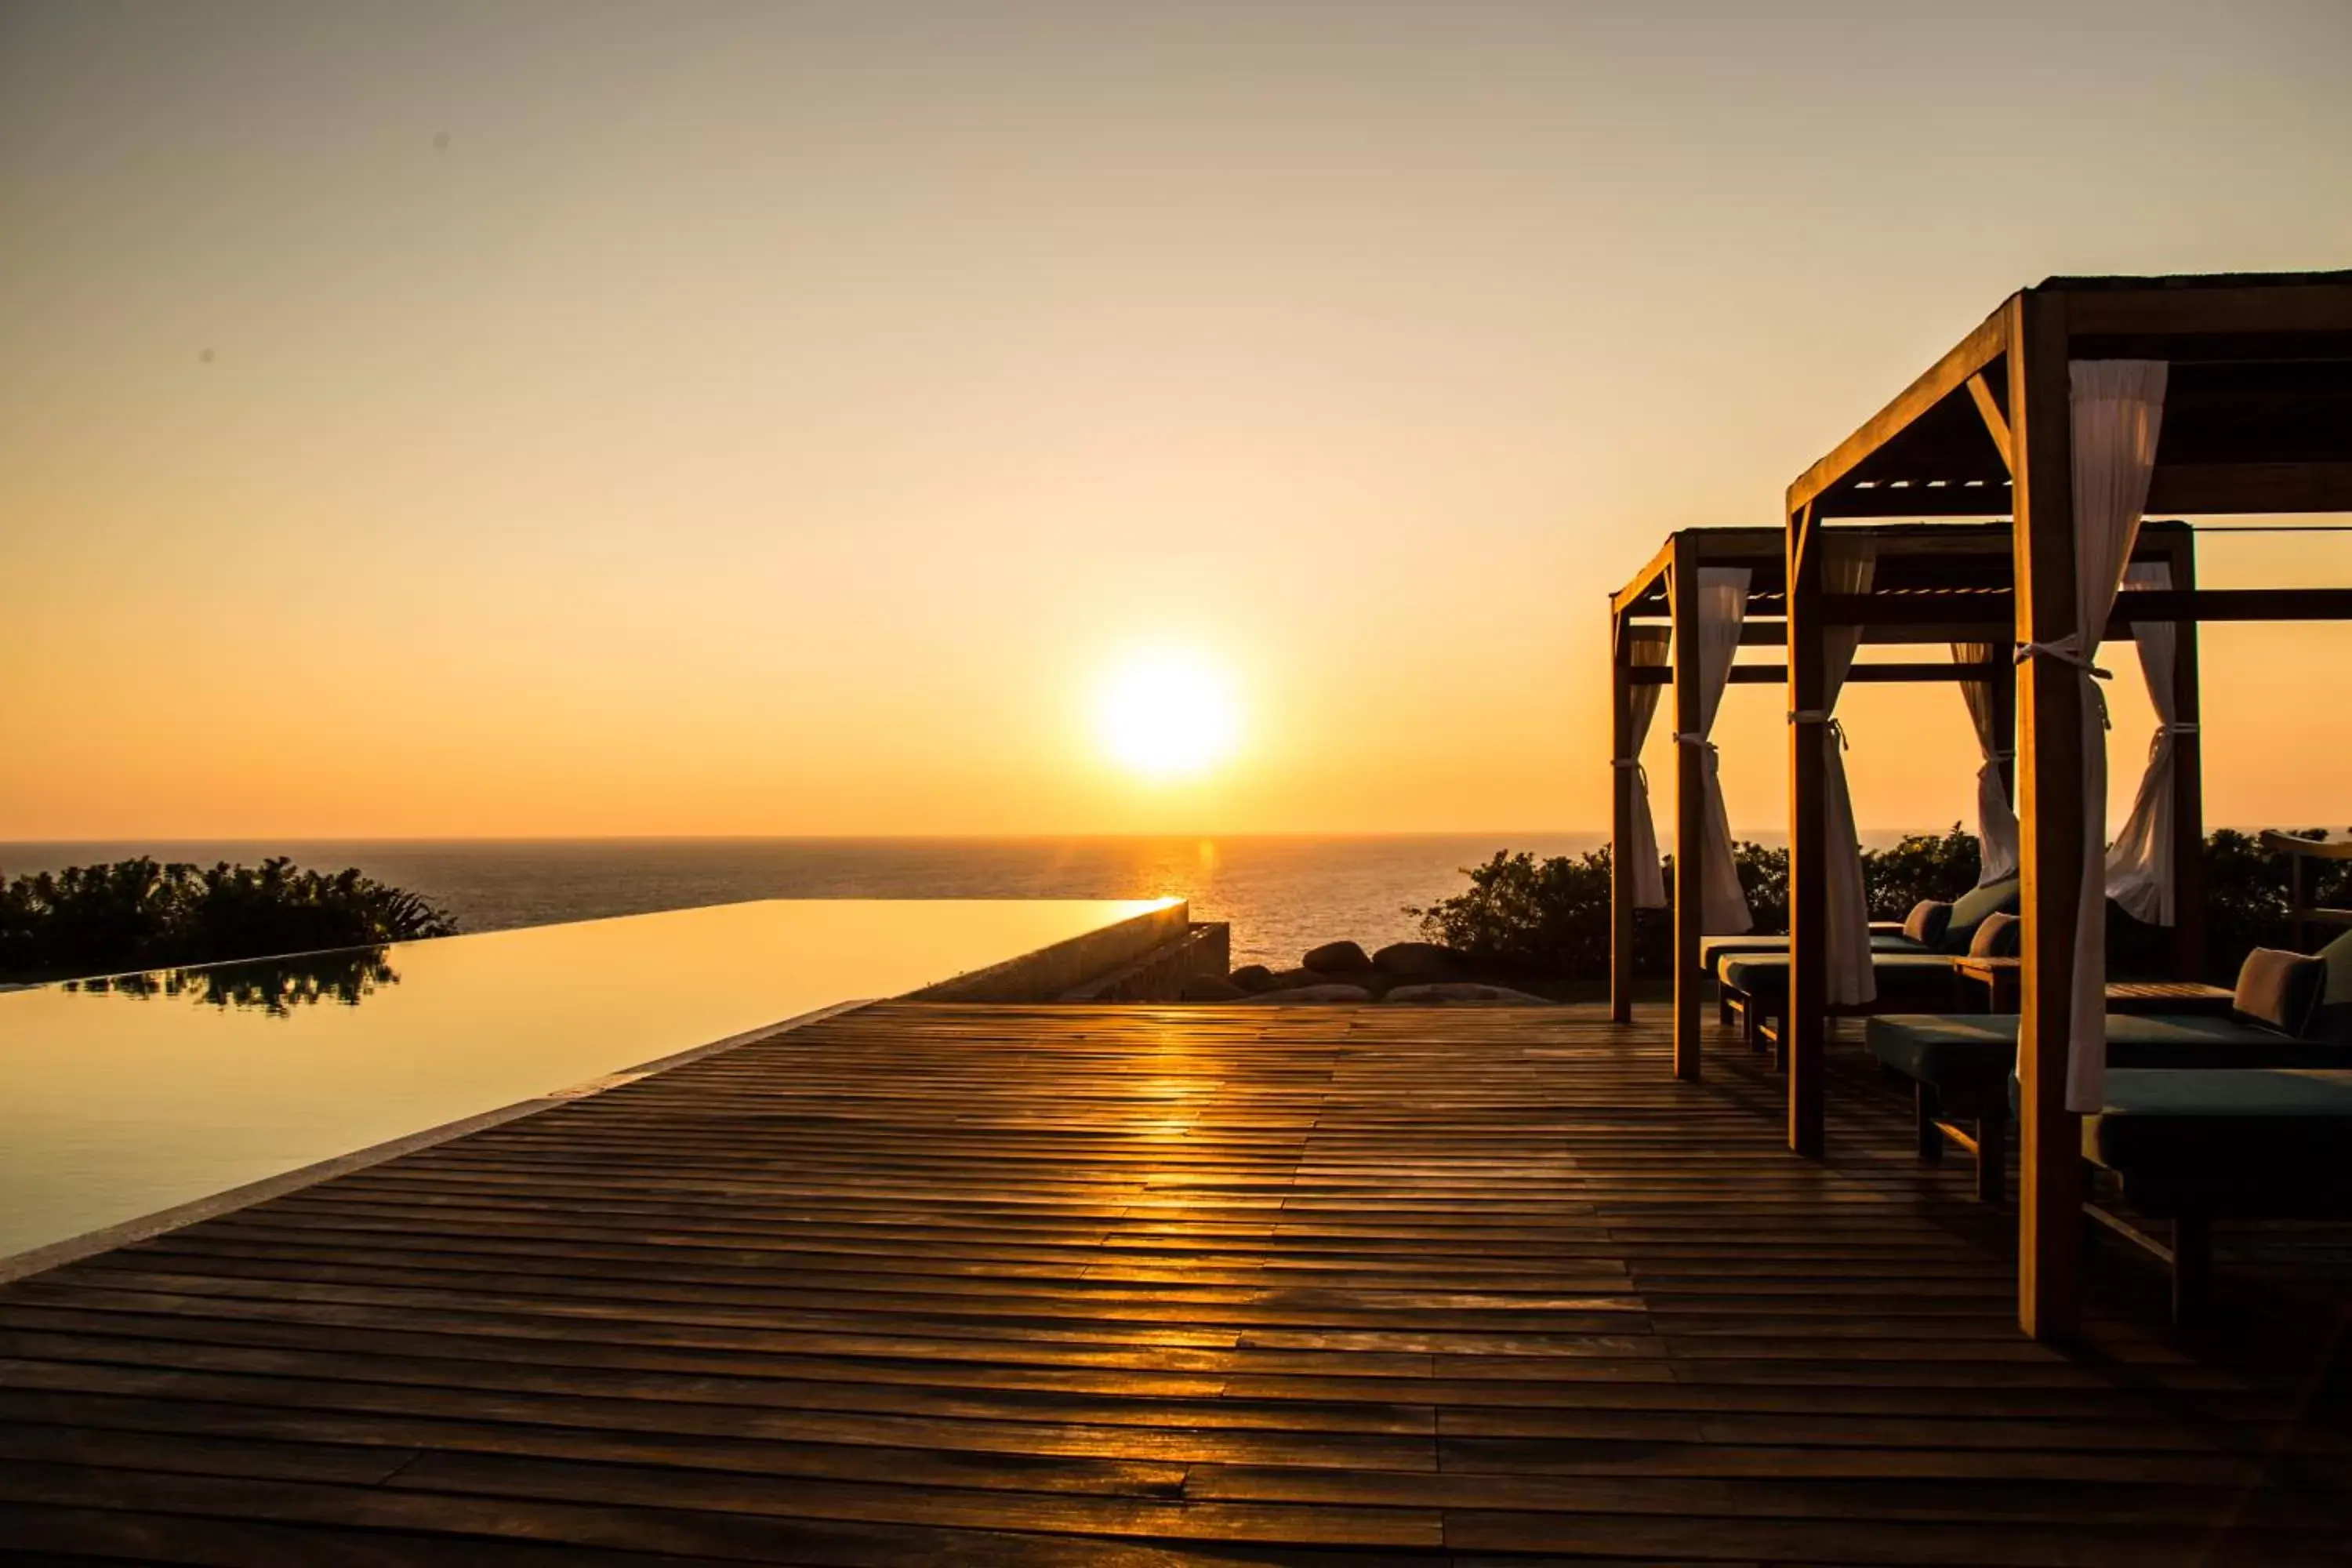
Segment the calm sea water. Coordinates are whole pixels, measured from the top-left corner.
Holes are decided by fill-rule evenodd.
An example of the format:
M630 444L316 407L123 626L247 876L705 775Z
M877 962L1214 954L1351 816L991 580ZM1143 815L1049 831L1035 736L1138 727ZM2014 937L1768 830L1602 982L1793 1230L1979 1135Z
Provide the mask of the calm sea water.
M303 865L331 869L354 864L371 876L422 892L453 911L469 932L762 899L1129 899L1175 895L1190 899L1194 918L1233 921L1236 962L1294 963L1308 945L1345 937L1370 947L1413 935L1416 922L1402 911L1464 889L1460 869L1506 847L1549 855L1583 852L1605 841L1601 833L1500 833L1448 836L1011 838L174 841L0 843L0 871L13 874L140 855L207 864L289 853Z

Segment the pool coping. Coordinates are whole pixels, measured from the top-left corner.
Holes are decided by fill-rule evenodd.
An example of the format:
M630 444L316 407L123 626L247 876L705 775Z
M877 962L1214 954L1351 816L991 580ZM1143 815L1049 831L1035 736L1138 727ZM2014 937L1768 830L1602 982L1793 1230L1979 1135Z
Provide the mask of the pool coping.
M632 1083L664 1071L873 1005L879 998L858 998L836 1003L521 1100L331 1158L0 1258L0 1286L106 1251L144 1240L373 1165Z

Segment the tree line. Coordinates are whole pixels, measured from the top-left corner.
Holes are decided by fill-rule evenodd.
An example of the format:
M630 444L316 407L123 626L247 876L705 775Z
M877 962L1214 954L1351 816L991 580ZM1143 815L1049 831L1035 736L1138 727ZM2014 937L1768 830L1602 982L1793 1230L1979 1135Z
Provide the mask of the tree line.
M364 947L456 933L457 920L425 897L365 876L355 868L327 873L297 868L289 858L277 857L254 865L164 863L143 858L0 879L0 981L25 982L124 973L334 949Z
M1532 852L1499 850L1485 864L1463 868L1471 884L1462 894L1404 911L1421 919L1423 936L1479 959L1570 979L1605 979L1610 962L1611 854L1607 847L1577 856L1538 858ZM2252 948L2288 946L2289 872L2284 858L2265 852L2252 835L2225 828L2210 835L2203 847L2208 979L2229 984ZM1900 920L1922 899L1954 900L1977 884L1980 865L1978 840L1956 824L1948 833L1909 836L1890 848L1863 852L1872 919ZM1789 852L1743 840L1735 846L1735 860L1759 932L1788 930ZM2118 975L2158 975L2172 973L2172 933L2141 923L2111 903L2109 910L2110 969ZM1634 973L1654 978L1671 974L1672 907L1636 911ZM2317 889L2317 901L2340 905L2352 900L2352 865L2320 862L2327 870Z

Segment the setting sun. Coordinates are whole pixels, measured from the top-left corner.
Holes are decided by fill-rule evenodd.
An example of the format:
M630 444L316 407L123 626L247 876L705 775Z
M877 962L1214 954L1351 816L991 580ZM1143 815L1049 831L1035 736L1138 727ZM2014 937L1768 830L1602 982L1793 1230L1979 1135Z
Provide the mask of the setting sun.
M1132 771L1155 780L1195 776L1212 769L1230 756L1239 738L1239 715L1229 682L1221 669L1196 656L1181 652L1156 651L1134 656L1112 670L1101 685L1097 715L1099 736L1108 756Z

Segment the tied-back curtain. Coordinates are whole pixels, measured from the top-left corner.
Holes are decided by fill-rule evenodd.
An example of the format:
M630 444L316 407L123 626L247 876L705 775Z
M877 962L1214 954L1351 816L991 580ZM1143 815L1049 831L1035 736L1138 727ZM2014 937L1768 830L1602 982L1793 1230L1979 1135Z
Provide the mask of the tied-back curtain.
M1752 572L1745 568L1703 568L1696 574L1696 618L1698 633L1698 723L1696 731L1675 733L1676 742L1699 747L1702 785L1702 841L1699 847L1702 930L1711 934L1739 934L1752 930L1753 922L1738 878L1719 773L1719 754L1709 737L1739 646ZM1678 846L1678 853L1689 853L1688 847Z
M2084 840L2073 963L2066 1107L2077 1112L2095 1112L2103 1107L2105 1068L2106 714L2094 672L2099 644L2118 594L2143 515L2158 446L2168 373L2164 361L2075 361L2069 366L2077 633L2053 645L2030 644L2019 657L2054 658L2075 666L2080 685Z
M1977 777L1977 812L1980 858L1979 887L2019 875L2019 828L2000 763L2013 756L2013 736L1999 733L1995 689L1990 681L1965 681L1959 686L1979 748L1981 763ZM1955 663L1981 664L2000 657L1999 647L1989 643L1954 643L1951 649Z
M1630 730L1628 757L1616 759L1615 765L1632 774L1632 807L1628 842L1619 848L1628 857L1633 883L1635 908L1663 908L1668 901L1658 848L1647 773L1639 760L1664 689L1662 685L1644 683L1629 688ZM1668 663L1671 634L1665 627L1636 626L1626 628L1625 663L1631 668L1657 668Z
M1859 1005L1875 1000L1867 896L1862 855L1844 762L1845 734L1832 716L1860 644L1862 626L1832 625L1823 632L1824 678L1820 742L1824 752L1825 901L1826 912L1826 997L1832 1005ZM1832 595L1866 595L1874 574L1874 543L1867 539L1831 538L1823 562L1823 592Z
M2146 768L2129 816L2107 852L2105 875L2107 895L2136 918L2150 924L2171 926L2176 921L2174 861L2175 737L2181 732L2174 681L2178 643L2177 626L2171 621L2132 622L2132 633L2158 723ZM2169 563L2158 562L2132 564L2124 579L2131 587L2161 590L2172 586Z

